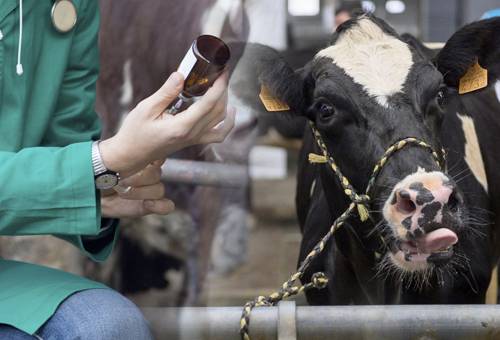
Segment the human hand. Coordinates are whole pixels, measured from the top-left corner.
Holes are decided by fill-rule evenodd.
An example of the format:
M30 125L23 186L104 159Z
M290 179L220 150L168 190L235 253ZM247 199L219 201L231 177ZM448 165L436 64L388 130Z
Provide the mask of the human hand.
M99 145L102 159L106 167L123 175L127 176L138 171L156 159L164 159L174 152L191 145L221 142L225 139L234 125L235 109L227 110L227 74L222 75L202 98L186 110L174 115L164 113L167 106L177 98L183 87L183 79L181 74L176 72L172 74L162 87L155 93L138 104L136 108L129 113L117 134L108 140L102 141Z
M121 186L130 187L130 190L123 192L113 192L109 194L101 196L101 213L102 217L113 218L138 217L153 214L167 215L176 208L173 202L165 198L165 189L163 183L161 183L161 168L163 161L156 161L148 166L143 170L132 176L124 179L120 181Z

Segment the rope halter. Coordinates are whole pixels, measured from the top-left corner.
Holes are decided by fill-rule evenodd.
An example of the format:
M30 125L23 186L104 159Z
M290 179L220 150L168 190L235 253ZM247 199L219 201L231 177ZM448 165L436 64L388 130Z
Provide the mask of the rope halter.
M373 188L377 177L389 158L395 153L407 146L412 145L421 147L429 150L440 168L444 168L445 158L445 152L441 149L441 158L432 146L425 142L413 137L408 137L400 140L390 146L385 152L381 159L378 161L373 170L364 195L359 195L349 182L348 178L343 175L333 158L329 153L326 145L320 133L311 121L310 123L311 128L318 146L322 155L311 153L308 156L310 164L328 164L336 175L342 187L344 192L352 202L356 204L360 220L364 222L369 218L369 213L368 206L371 200L369 194Z

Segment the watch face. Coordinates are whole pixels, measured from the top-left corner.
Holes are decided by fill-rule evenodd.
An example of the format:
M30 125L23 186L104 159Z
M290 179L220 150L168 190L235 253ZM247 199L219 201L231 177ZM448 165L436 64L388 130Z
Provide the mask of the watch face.
M96 185L97 188L103 190L111 189L112 188L118 184L118 177L114 174L103 174L99 176L98 176L95 181Z

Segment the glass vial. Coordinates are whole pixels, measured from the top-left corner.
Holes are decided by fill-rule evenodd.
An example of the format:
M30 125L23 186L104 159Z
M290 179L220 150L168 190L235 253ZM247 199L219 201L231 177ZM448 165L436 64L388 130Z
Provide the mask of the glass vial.
M200 35L193 43L183 59L177 71L181 73L184 77L185 81L183 90L176 100L168 107L166 112L170 114L175 114L188 108L194 101L196 97L203 96L223 72L230 58L230 49L222 40L214 36L208 35Z

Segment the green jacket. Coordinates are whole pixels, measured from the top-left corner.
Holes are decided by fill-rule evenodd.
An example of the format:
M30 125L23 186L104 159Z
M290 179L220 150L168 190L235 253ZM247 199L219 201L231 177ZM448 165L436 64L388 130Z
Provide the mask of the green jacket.
M50 17L53 0L23 0L23 32L21 60L24 72L21 76L16 73L19 33L19 0L0 0L0 211L0 236L52 234L71 242L96 261L104 260L110 254L116 235L116 225L112 226L112 234L101 235L100 198L95 189L91 158L91 141L100 137L100 126L94 109L96 80L98 75L98 58L97 37L99 21L97 0L73 0L78 12L78 22L73 30L64 34L56 32ZM103 285L66 273L30 264L0 259L0 323L9 324L29 333L34 333L53 313L62 300L74 292L90 288L103 288ZM92 243L105 237L107 241L96 248ZM97 235L93 240L81 235Z

